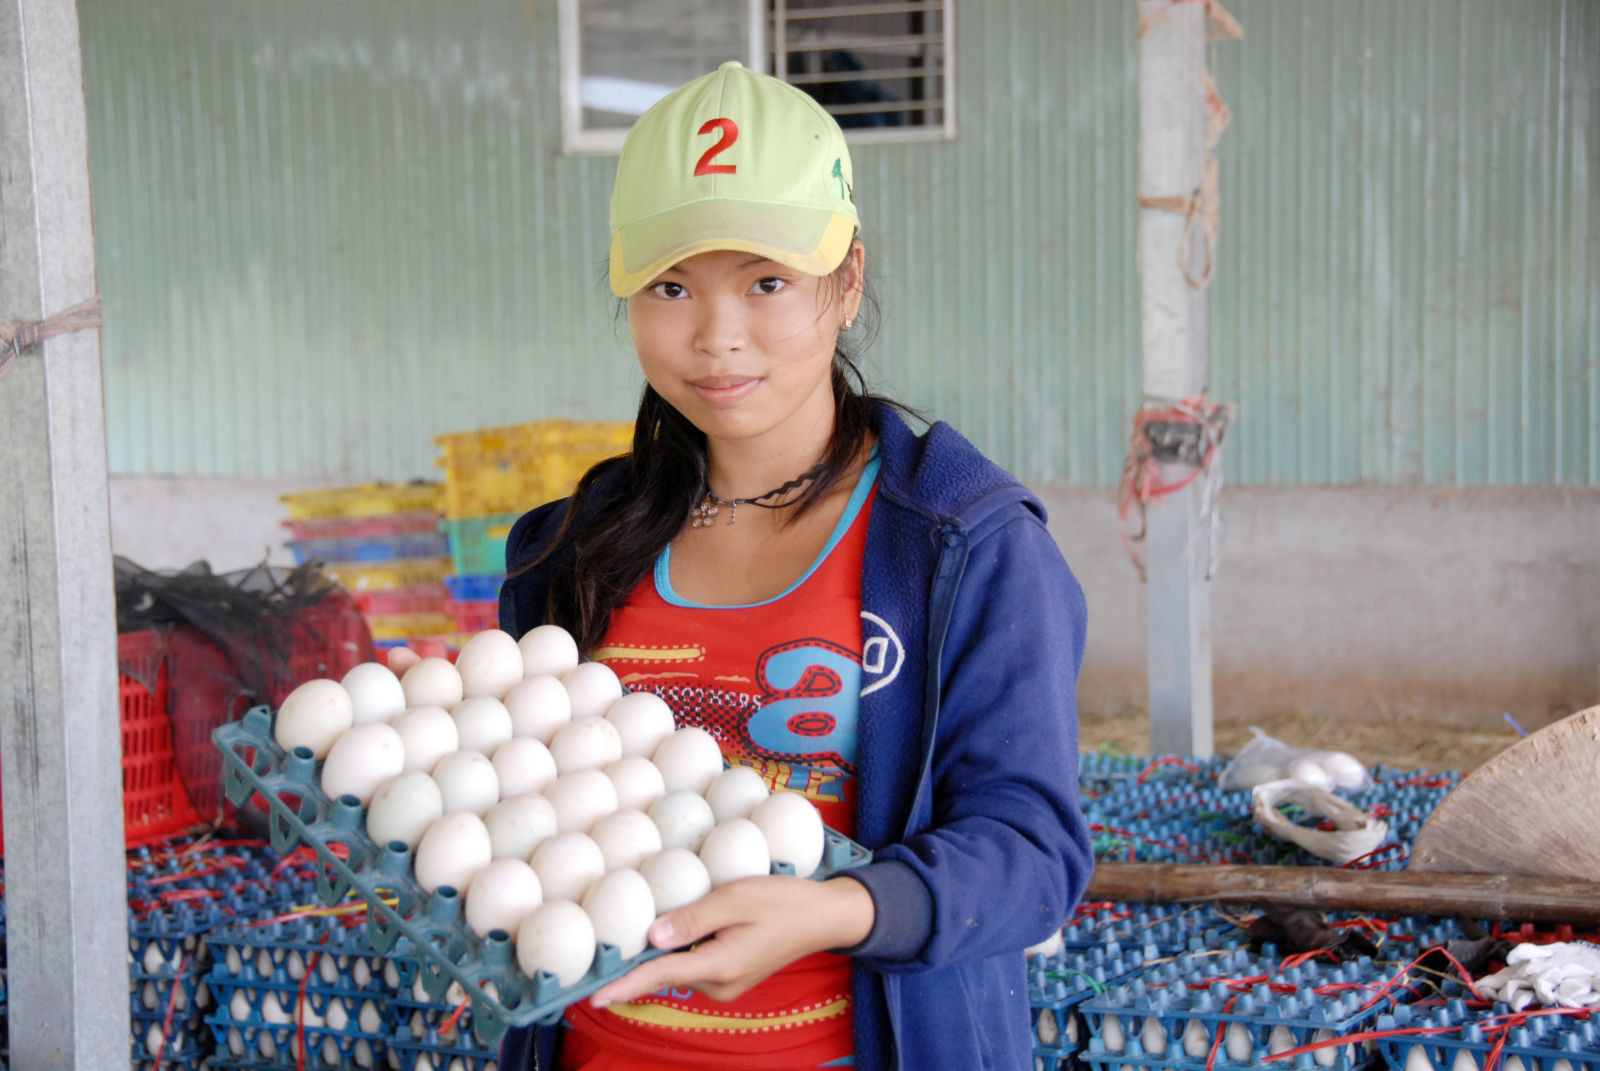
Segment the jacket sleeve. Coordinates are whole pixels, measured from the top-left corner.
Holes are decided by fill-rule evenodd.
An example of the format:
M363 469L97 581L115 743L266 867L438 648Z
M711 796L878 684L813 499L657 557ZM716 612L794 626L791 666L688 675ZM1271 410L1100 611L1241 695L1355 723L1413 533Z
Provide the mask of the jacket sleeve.
M910 972L945 967L1041 942L1066 919L1084 891L1093 866L1088 831L1078 803L1076 682L1083 654L1087 613L1083 592L1042 522L1030 513L1006 521L971 544L940 658L941 695L932 766L932 823L905 841L882 848L864 881L881 913L904 902L909 919L881 918L866 942L853 951L864 966L884 972ZM923 895L910 884L912 874L921 881Z

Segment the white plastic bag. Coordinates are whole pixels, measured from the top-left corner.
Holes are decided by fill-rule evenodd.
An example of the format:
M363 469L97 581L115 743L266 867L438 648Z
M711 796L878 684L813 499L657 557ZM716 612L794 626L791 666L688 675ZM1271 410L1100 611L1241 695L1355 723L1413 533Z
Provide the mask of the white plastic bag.
M1354 805L1326 790L1297 780L1280 780L1257 785L1252 790L1252 809L1255 822L1274 836L1297 844L1313 855L1342 865L1369 855L1383 844L1388 832L1387 824L1370 816ZM1277 809L1284 804L1295 806L1310 814L1330 819L1336 828L1330 831L1298 825Z
M1289 779L1303 782L1319 788L1359 791L1371 788L1374 783L1365 765L1353 756L1343 752L1295 748L1266 734L1258 727L1252 726L1253 739L1245 745L1219 776L1218 786L1225 790L1249 789L1266 782Z
M1486 995L1509 1005L1518 1012L1535 1001L1541 1005L1574 1008L1600 1006L1600 947L1584 942L1542 944L1523 943L1513 948L1507 956L1507 968L1477 980L1477 988Z

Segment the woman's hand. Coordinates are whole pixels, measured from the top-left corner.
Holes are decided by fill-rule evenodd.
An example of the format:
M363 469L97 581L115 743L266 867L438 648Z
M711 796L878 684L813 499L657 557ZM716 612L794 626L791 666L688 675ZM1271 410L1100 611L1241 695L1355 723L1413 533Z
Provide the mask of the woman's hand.
M596 992L590 1002L596 1007L626 1002L668 987L691 988L719 1001L733 1000L788 964L816 952L853 946L866 938L875 920L875 907L864 885L845 876L820 882L785 876L744 878L719 888L692 904L659 917L648 932L651 943L660 949L694 945L686 951L653 959Z

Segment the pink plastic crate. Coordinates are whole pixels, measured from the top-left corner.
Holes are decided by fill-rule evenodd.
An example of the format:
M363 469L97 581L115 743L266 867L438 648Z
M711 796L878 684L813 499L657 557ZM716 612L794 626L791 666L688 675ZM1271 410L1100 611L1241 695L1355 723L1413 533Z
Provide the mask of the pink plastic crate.
M377 516L347 517L283 521L295 541L314 541L388 538L401 535L439 532L440 515L433 510Z

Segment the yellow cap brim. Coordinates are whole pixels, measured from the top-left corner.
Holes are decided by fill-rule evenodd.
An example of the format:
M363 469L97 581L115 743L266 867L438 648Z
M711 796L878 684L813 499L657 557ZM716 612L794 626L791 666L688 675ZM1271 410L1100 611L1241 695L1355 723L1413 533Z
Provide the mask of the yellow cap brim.
M637 292L667 269L689 257L705 252L729 250L753 253L807 274L822 276L834 271L843 261L856 231L856 222L844 214L817 208L715 199L690 203L619 227L613 232L608 279L615 294L623 299Z

